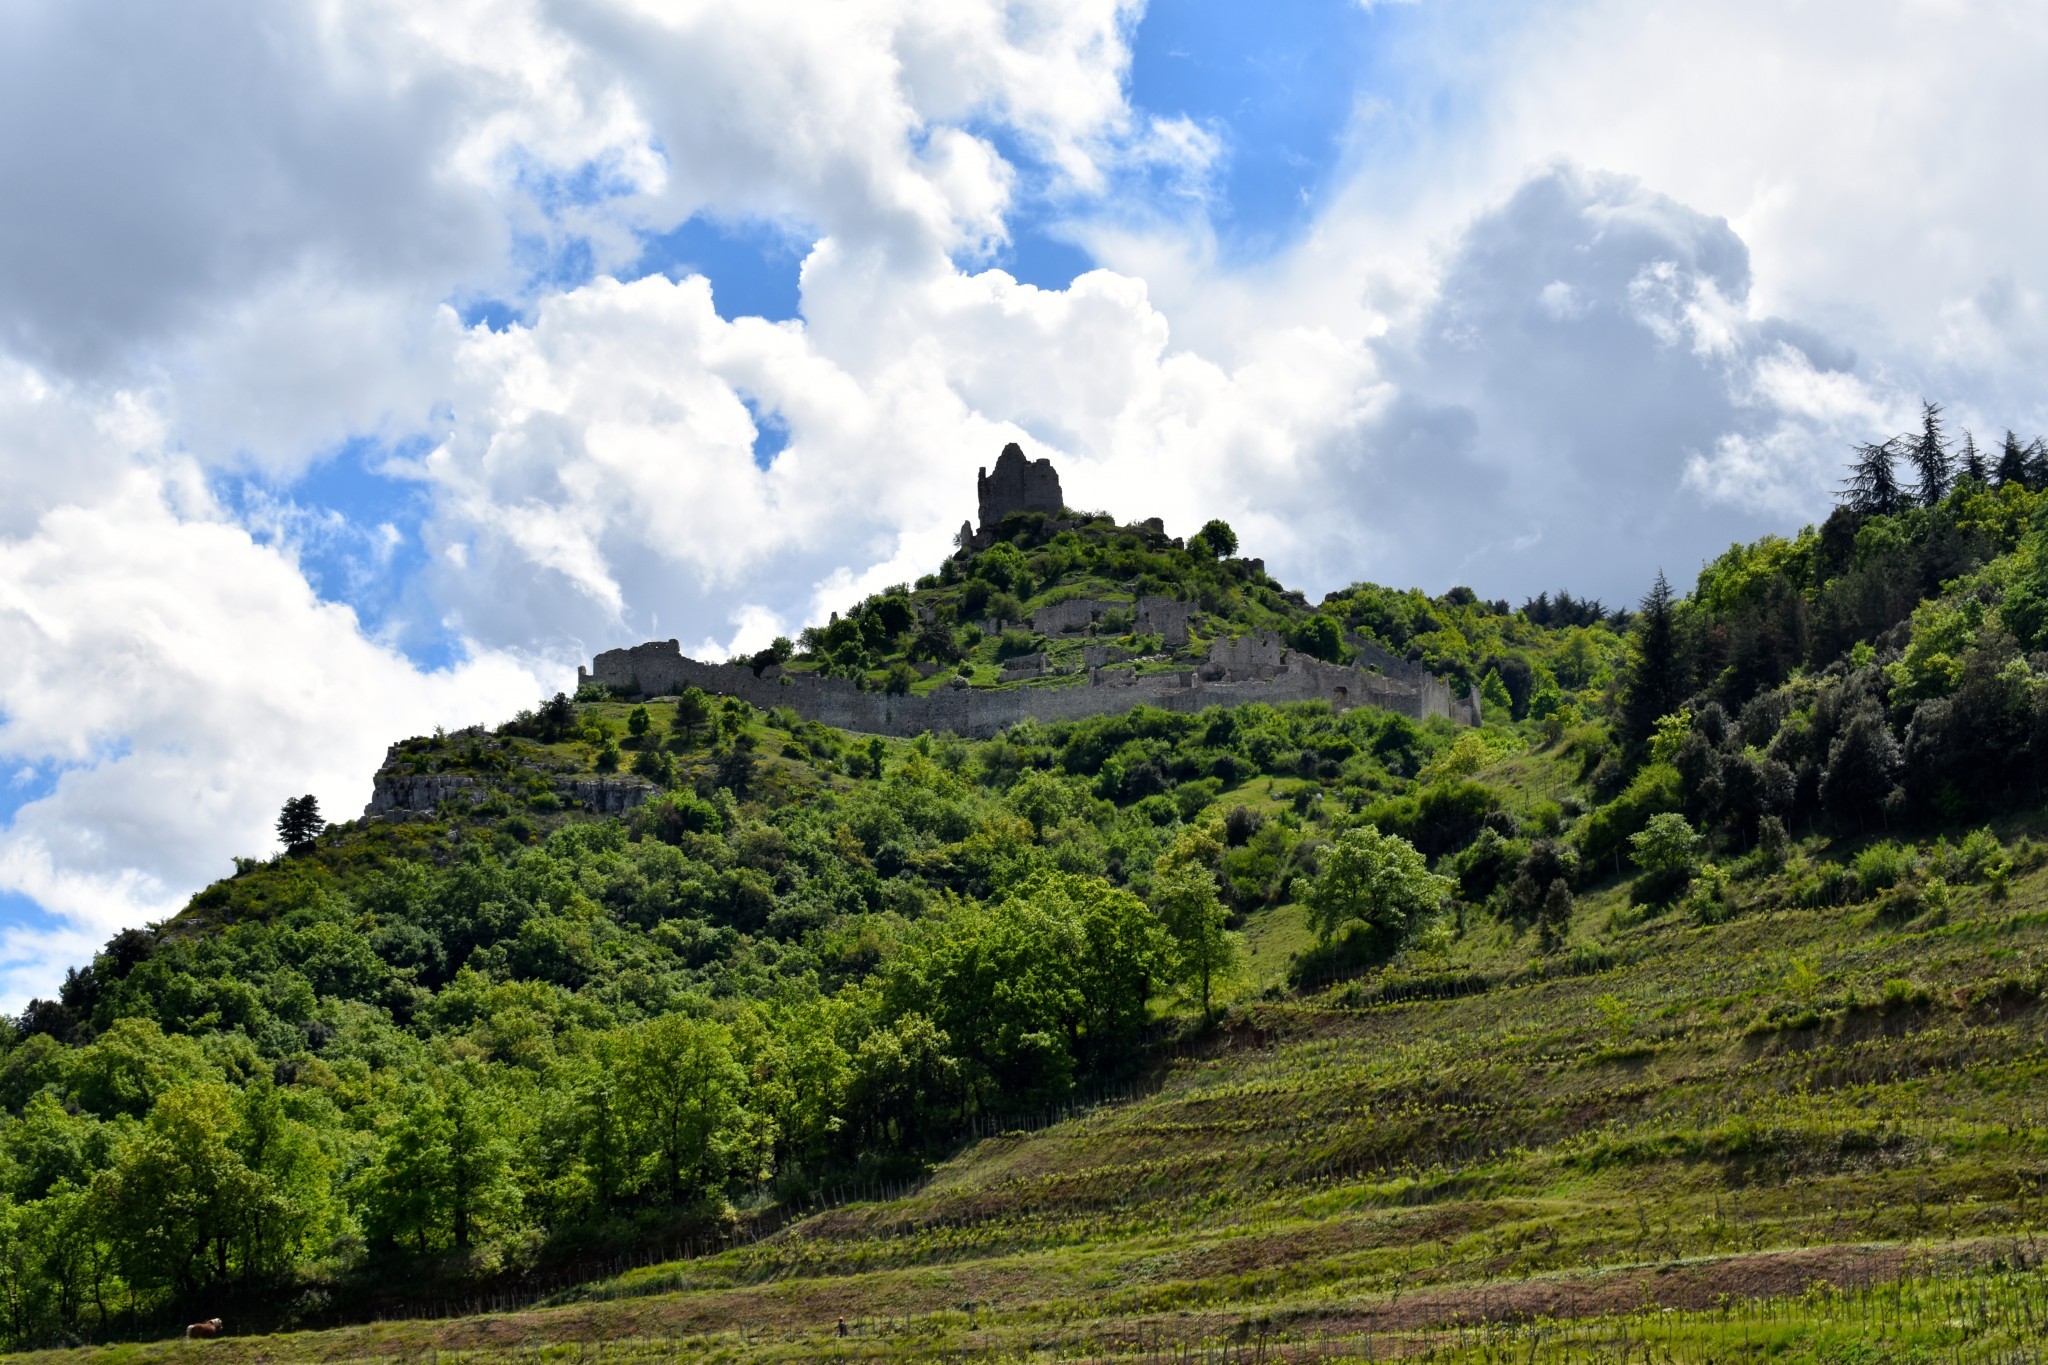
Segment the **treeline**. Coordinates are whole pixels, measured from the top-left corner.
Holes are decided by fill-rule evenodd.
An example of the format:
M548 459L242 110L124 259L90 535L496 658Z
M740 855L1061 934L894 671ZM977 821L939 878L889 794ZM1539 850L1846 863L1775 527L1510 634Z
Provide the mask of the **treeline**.
M1619 743L1590 774L1596 796L1613 802L1588 823L1580 843L1591 858L1611 857L1652 814L1674 810L1734 848L1750 847L1771 828L1819 826L1847 832L1963 822L2041 801L2048 751L2048 453L2008 432L1994 458L1968 438L1952 446L1938 405L1929 403L1919 432L1857 447L1840 505L1820 527L1731 549L1704 568L1692 595L1676 599L1661 577L1635 618L1629 666L1615 717Z

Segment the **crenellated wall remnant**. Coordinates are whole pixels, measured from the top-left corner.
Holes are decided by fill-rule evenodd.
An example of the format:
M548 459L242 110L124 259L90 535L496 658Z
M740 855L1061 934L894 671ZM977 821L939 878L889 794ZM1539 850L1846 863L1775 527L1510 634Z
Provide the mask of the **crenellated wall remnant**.
M1099 668L1033 685L996 690L946 686L928 692L897 695L862 690L850 679L768 667L759 675L743 664L709 664L683 656L675 639L598 653L590 669L579 669L579 682L601 682L623 696L660 697L694 687L762 707L787 706L802 718L853 731L900 736L949 731L975 738L988 738L1020 720L1061 721L1119 712L1144 704L1182 712L1254 702L1325 701L1339 711L1367 704L1421 719L1442 715L1462 724L1477 724L1481 716L1477 694L1460 699L1441 678L1389 655L1381 670L1322 662L1287 646L1276 633L1260 632L1214 643L1201 666L1155 672Z

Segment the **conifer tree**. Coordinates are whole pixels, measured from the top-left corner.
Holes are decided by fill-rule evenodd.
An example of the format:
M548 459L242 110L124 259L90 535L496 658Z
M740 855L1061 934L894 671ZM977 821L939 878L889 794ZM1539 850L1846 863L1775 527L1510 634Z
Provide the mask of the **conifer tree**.
M1895 468L1897 437L1881 442L1856 445L1849 478L1843 486L1844 501L1851 510L1868 515L1889 515L1901 509L1906 504L1906 494L1898 481Z
M2009 428L2005 434L2001 454L1996 471L1996 483L2000 488L2012 483L2026 484L2028 480L2027 452L2020 444L2014 431Z
M1917 496L1923 506L1934 506L1947 496L1953 485L1954 473L1940 419L1942 409L1938 404L1923 400L1923 431L1911 448L1910 455L1918 474Z
M1981 484L1988 482L1989 471L1984 457L1974 442L1973 434L1966 428L1957 464L1958 480L1969 479Z
M296 849L311 843L325 827L326 823L320 814L316 797L308 794L287 800L283 805L276 827L279 838L290 849Z
M1676 710L1685 692L1671 588L1661 568L1635 619L1635 655L1631 667L1624 713L1626 735L1632 744L1643 744L1654 731L1658 718Z

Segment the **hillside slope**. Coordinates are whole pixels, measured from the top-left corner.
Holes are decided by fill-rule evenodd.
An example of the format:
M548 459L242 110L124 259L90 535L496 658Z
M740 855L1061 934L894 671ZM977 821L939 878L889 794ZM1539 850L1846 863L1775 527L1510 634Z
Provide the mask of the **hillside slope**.
M156 1334L215 1312L244 1330L520 1306L517 1316L330 1329L211 1348L322 1359L592 1342L629 1356L1613 1353L1653 1332L1666 1352L1832 1359L1876 1323L1945 1357L1998 1359L2043 1307L2032 1233L2043 1167L2041 778L2048 771L2048 496L2025 479L1969 480L1932 506L1846 509L1817 530L1730 550L1684 599L1654 590L1627 629L1596 605L1543 598L1512 611L1460 593L1335 593L1286 627L1319 650L1369 642L1482 690L1488 723L1477 731L1364 708L1141 709L997 737L882 740L692 693L646 702L558 697L492 732L420 737L393 747L375 815L242 865L173 921L128 933L21 1020L0 1059L0 1300L21 1344ZM1181 601L1228 558L1163 546L1150 569ZM882 681L901 659L810 654Z

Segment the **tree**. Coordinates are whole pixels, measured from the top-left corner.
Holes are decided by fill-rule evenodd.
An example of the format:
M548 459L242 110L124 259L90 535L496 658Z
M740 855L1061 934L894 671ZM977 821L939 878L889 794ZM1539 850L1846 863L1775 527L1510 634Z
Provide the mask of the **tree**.
M967 1093L959 1060L950 1053L951 1038L924 1015L911 1012L864 1036L851 1062L846 1105L856 1134L915 1152L957 1115Z
M908 649L908 657L913 660L921 659L944 663L957 661L961 654L950 624L935 613L922 622Z
M1844 502L1851 511L1866 515L1891 515L1906 506L1907 496L1897 479L1896 466L1898 437L1881 442L1857 444L1849 475L1843 486Z
M558 692L541 706L537 717L544 740L551 742L558 740L573 728L575 720L574 705L566 694Z
M276 825L278 835L289 851L297 851L309 846L325 827L325 822L320 815L316 796L308 794L286 800Z
M96 1181L96 1194L106 1209L120 1249L123 1275L131 1285L186 1293L230 1278L236 1233L266 1193L229 1143L235 1126L234 1094L227 1086L209 1081L168 1091L152 1111L140 1135L123 1149L119 1162Z
M908 664L898 661L890 665L885 676L884 689L886 695L907 695L920 678L918 672Z
M2013 430L2006 430L1995 475L1997 486L2002 487L2015 483L2026 486L2028 482L2028 465L2026 453Z
M1299 622L1291 632L1290 641L1293 647L1315 658L1328 662L1336 662L1341 658L1343 650L1342 627L1331 615L1319 612Z
M651 718L645 706L637 705L629 715L627 724L629 733L634 740L641 740L648 732L651 727Z
M1683 816L1673 811L1651 816L1644 829L1630 836L1632 859L1646 872L1670 874L1689 874L1696 865L1701 846L1701 837Z
M707 696L701 689L693 686L685 689L679 696L671 724L671 732L687 744L696 730L710 720L711 710Z
M1881 811L1893 790L1900 763L1899 748L1882 714L1873 703L1855 712L1830 747L1828 761L1820 780L1820 797L1825 810L1838 820L1862 822L1869 814Z
M1917 497L1923 506L1935 506L1952 490L1954 472L1941 422L1941 406L1923 399L1923 430L1911 447L1910 457L1918 473Z
M1960 454L1957 461L1958 480L1968 479L1981 484L1988 482L1989 470L1987 463L1980 450L1975 444L1973 434L1966 429Z
M376 1163L366 1175L363 1196L370 1235L388 1243L410 1240L422 1255L439 1244L465 1251L473 1243L478 1225L509 1214L517 1208L518 1189L510 1174L511 1149L499 1130L498 1118L474 1086L458 1075L440 1086L414 1091L386 1132Z
M1183 862L1156 874L1152 894L1152 904L1170 936L1173 974L1180 983L1198 985L1204 1019L1210 1015L1213 977L1228 970L1237 959L1238 938L1227 930L1228 912L1221 900L1215 873L1197 863Z
M1637 746L1647 742L1660 718L1677 709L1685 694L1672 596L1668 581L1661 568L1649 594L1643 600L1634 626L1634 648L1624 706L1624 731L1629 741Z
M1538 914L1538 932L1539 946L1546 952L1554 951L1563 941L1569 929L1574 909L1574 898L1569 885L1563 878L1551 880L1543 898Z
M1344 924L1354 921L1403 935L1417 916L1435 907L1452 894L1456 884L1451 878L1429 872L1424 858L1407 840L1364 825L1344 832L1325 853L1322 868L1310 883L1303 899L1309 909L1311 925L1326 944Z
M1497 671L1489 669L1482 678L1480 689L1483 713L1489 719L1507 720L1512 717L1513 705L1511 696L1505 683Z
M1229 558L1235 555L1239 547L1239 541L1232 528L1223 519L1210 519L1196 535L1212 555L1218 558Z
M736 799L744 800L751 786L755 773L755 760L750 749L743 745L735 744L718 758L715 773L716 784L729 790Z
M639 1150L648 1154L652 1175L672 1202L685 1203L705 1193L728 1174L750 1165L752 1135L742 1103L747 1076L733 1057L731 1034L720 1024L673 1013L634 1027L625 1037L616 1069L622 1105Z

